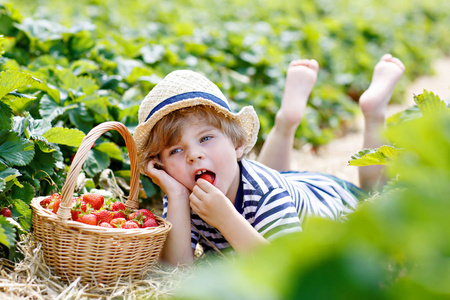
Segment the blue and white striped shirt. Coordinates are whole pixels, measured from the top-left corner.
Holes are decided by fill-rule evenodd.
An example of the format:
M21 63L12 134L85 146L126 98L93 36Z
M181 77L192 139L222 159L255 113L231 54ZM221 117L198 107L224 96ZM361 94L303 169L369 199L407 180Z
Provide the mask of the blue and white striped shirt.
M354 210L358 203L357 197L364 197L364 192L352 184L330 175L310 172L279 172L254 161L244 159L239 162L241 170L241 181L235 204L237 210L260 234L270 241L288 233L300 231L304 217L312 215L335 219ZM219 249L231 247L219 231L202 220L195 212L191 212L191 220L193 225L211 242ZM213 249L200 235L193 227L191 233L191 242L194 249L197 243L201 244L205 252ZM163 217L167 216L167 196L163 201L164 206Z

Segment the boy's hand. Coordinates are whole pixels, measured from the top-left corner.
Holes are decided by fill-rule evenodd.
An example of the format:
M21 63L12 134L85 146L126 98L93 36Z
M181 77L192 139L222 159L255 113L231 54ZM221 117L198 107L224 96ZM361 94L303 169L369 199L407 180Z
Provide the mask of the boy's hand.
M203 179L198 179L197 184L193 189L193 191L189 197L190 201L190 205L194 212L198 214L203 220L220 231L220 228L225 225L233 219L233 217L237 212L231 202L222 192L209 182Z
M171 195L170 199L171 198L180 197L188 199L187 198L190 193L188 189L162 169L157 167L159 162L154 161L150 161L145 168L145 172L152 180L156 184L163 190L166 195Z

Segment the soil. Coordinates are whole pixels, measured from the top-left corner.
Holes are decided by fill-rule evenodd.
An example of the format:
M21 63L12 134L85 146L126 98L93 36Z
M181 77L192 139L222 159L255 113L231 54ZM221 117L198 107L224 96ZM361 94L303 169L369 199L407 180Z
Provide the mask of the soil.
M310 146L306 145L299 149L294 151L292 166L292 170L303 170L328 173L358 185L358 167L348 166L348 162L353 154L355 154L362 150L363 126L363 120L360 114L354 121L343 136L334 140L330 143L321 147L314 153ZM413 105L413 95L422 93L423 88L436 94L443 100L450 100L450 57L436 60L433 66L434 72L433 76L428 76L417 78L406 90L404 104L400 105L389 105L387 116L389 116Z

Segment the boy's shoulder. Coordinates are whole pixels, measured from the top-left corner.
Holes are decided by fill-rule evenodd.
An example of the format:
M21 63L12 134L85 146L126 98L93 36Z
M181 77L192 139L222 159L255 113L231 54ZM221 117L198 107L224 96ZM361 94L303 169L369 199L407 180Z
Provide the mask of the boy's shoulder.
M240 160L241 170L241 180L247 189L252 189L266 193L271 190L277 188L285 188L289 183L283 175L278 171L268 167L256 161L245 159Z

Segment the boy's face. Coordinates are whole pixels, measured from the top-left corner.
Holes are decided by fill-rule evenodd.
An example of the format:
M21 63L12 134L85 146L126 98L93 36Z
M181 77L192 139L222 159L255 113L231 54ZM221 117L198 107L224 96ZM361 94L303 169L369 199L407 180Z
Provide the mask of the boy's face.
M230 138L215 127L193 116L188 118L181 137L179 141L170 147L163 149L160 155L165 171L191 191L195 185L200 173L206 171L214 180L214 186L220 190L230 199L234 202L240 179L239 165L237 161L243 154L243 146L235 148Z

